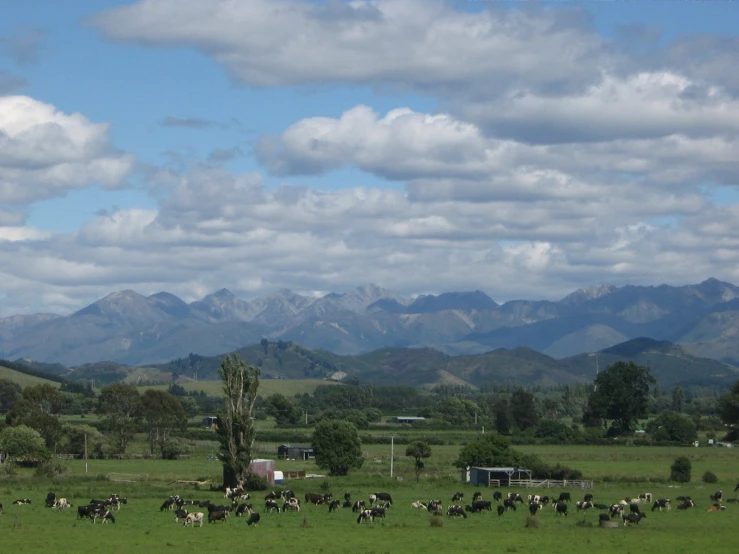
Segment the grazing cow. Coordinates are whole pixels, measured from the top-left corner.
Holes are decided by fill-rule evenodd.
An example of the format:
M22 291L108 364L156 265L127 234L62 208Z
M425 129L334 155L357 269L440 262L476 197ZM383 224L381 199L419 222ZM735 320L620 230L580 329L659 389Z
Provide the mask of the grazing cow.
M249 517L247 521L247 525L251 526L252 525L257 526L260 520L260 514L255 512L251 512Z
M54 492L49 492L46 497L45 502L45 507L49 508L53 508L56 498L56 496Z
M505 511L505 507L504 506L499 504L497 507L497 512L498 516L502 516Z
M370 505L373 505L377 500L377 498L375 494L374 493L369 495L369 499Z
M492 502L488 501L478 500L472 504L472 511L477 512L481 512L485 510L488 511L492 511Z
M386 509L384 508L379 507L375 507L371 509L372 519L379 517L384 519L386 516Z
M536 502L533 502L529 503L529 511L532 516L537 514L536 513L543 507L540 503Z
M106 522L110 521L115 524L115 518L111 511L104 509L99 509L91 511L90 516L95 524L97 519L97 518L101 518L103 524L108 523Z
M593 498L594 498L592 493L586 493L584 496L584 501L587 502L592 502Z
M274 500L267 500L265 503L265 512L271 512L276 510L279 514L280 508L278 503Z
M169 499L165 500L163 504L160 507L160 512L163 511L167 510L169 511L173 510L176 505L175 501L174 501L171 496Z
M594 505L592 501L577 501L576 504L577 511L583 510L586 511L594 507Z
M638 495L639 501L639 502L652 503L653 499L653 497L652 493L642 493Z
M427 509L427 505L424 503L420 501L416 501L417 502L413 502L411 505L412 508L423 509Z
M558 498L558 502L567 502L571 501L571 496L570 492L561 492Z
M188 512L185 508L181 508L175 511L175 523L179 523L180 519L184 520L188 516Z
M54 501L53 508L58 510L62 509L71 508L72 504L68 502L66 498L60 498Z
M677 500L682 501L692 501L692 498L689 496L679 496L678 495Z
M362 512L365 508L366 506L365 501L361 500L356 500L358 501L355 501L352 507L352 512L358 513Z
M462 506L456 505L450 505L447 510L447 516L452 517L462 517L466 519L467 515L465 511Z
M340 500L336 499L329 504L329 513L333 512L338 510L340 506Z
M204 513L200 512L191 513L186 516L183 526L186 527L189 525L194 528L195 523L198 523L200 527L202 527L204 518Z
M622 518L625 526L632 525L638 525L641 519L646 518L646 514L643 512L636 513L624 514L623 513Z
M715 493L710 495L709 496L710 500L714 502L719 502L723 497L723 492L720 490Z
M715 511L726 510L726 506L717 503L707 508L706 507L706 511Z
M311 503L315 505L324 504L330 502L332 498L330 494L323 495L315 493L305 493L305 499L306 503Z
M427 506L427 510L432 513L437 514L437 515L441 513L443 509L443 505L441 501L439 500L430 500Z
M27 499L19 499L14 501L13 504L16 505L24 505L31 504L31 500L26 498Z
M637 502L633 502L629 504L629 507L630 513L637 514L641 512L640 507L638 503Z
M679 510L685 510L695 506L694 502L691 500L686 500L677 506L678 511Z
M502 499L502 493L499 491L495 491L493 494L493 499L496 501L501 501Z
M524 503L523 498L520 494L516 493L508 493L507 498L514 501L521 503Z
M532 502L536 503L540 503L541 501L541 496L539 495L528 495L527 499L528 503L532 503Z
M373 496L375 497L375 501L373 501L373 503L377 501L383 501L392 504L392 498L390 494L385 492L375 492Z
M453 496L452 498L452 502L455 502L463 500L464 496L464 493L462 492L456 492Z
M92 512L95 508L91 506L78 506L78 513L77 518L80 519L91 517Z
M611 520L608 514L603 513L599 515L599 520L600 522L609 521Z
M562 502L558 502L554 504L555 514L560 515L567 516L568 512L568 505Z
M211 504L209 505L208 505L207 509L209 513L218 512L230 512L234 509L233 505L215 505Z
M228 517L229 511L213 511L209 513L208 518L209 523L213 523L217 521L223 521L225 522Z
M362 522L363 520L365 523L372 522L373 522L373 519L372 510L365 509L360 512L358 516L357 521L358 524Z
M351 496L350 492L345 492L344 495L344 501L347 502L351 502Z
M508 498L503 501L503 506L504 506L506 510L511 509L516 512L517 507L516 509L515 502L511 499Z
M475 491L473 495L472 501L474 502L481 499L482 497L482 492L478 491ZM495 497L495 494L494 495Z
M251 511L250 505L246 503L239 504L235 511L235 516L240 517L246 513L250 513Z
M661 512L664 507L666 511L670 511L671 509L670 499L659 499L654 502L652 507L652 511L659 509Z
M290 511L300 511L300 505L298 501L297 503L297 499L292 498L294 499L289 499L284 502L282 507L282 511L285 512L289 510Z
M616 517L617 517L622 515L624 510L624 505L620 504L622 503L618 503L610 506L609 510L611 518Z
M265 496L265 500L277 500L282 498L282 492L280 491L272 491Z
M549 496L545 495L541 497L541 503L545 506L547 506L549 504L550 500Z

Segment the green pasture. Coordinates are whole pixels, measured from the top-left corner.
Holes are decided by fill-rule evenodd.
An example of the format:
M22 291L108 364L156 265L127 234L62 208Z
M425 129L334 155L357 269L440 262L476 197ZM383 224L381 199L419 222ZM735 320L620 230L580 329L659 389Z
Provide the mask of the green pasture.
M47 384L57 388L61 387L60 383L37 377L25 374L3 366L0 366L0 379L6 379L18 384L23 388L29 386L33 386Z
M519 447L552 463L558 462L583 469L587 478L596 479L593 491L568 489L577 500L586 492L593 492L597 502L609 504L645 491L666 499L690 494L699 507L680 511L654 512L645 506L647 517L636 527L605 529L597 527L597 513L577 514L574 504L568 517L557 516L550 507L536 515L537 528L525 528L528 512L523 506L498 518L497 513L471 514L465 521L444 517L441 527L432 526L428 512L411 508L412 501L439 498L447 506L453 493L461 490L469 500L475 488L462 483L451 464L461 446L435 446L417 484L411 460L404 456L405 445L395 445L394 478L390 479L390 445L364 445L365 466L347 477L292 480L284 484L302 497L306 492L331 491L337 498L349 491L354 499L367 498L370 493L381 490L392 493L394 502L385 521L357 525L356 515L346 508L330 514L325 506L307 506L299 513L264 514L262 492L252 492L252 502L263 518L258 528L249 528L240 517L190 530L175 523L173 514L158 510L166 496L175 493L200 500L223 501L222 493L174 483L178 480L220 481L220 462L207 459L216 451L216 442L198 441L188 459L169 461L140 458L119 460L89 460L87 475L84 460L60 460L69 470L57 479L34 477L32 469L20 470L12 477L0 471L0 502L5 506L0 525L4 550L21 548L28 552L46 551L52 542L56 550L75 552L105 552L157 551L198 552L235 548L256 549L260 552L283 552L287 547L309 552L356 552L397 553L439 551L460 552L472 549L499 552L521 552L543 549L554 553L632 552L659 549L662 553L705 551L709 540L711 552L736 552L734 531L739 523L739 504L727 503L727 511L707 513L708 495L721 488L730 499L739 477L738 450L719 448L668 448L621 446L541 446ZM130 501L115 513L117 523L104 525L77 520L75 509L59 512L43 508L44 497L50 489L70 500L75 506L116 492ZM670 464L677 455L687 455L693 462L693 482L676 487L656 481L667 476ZM323 473L310 461L276 461L277 469ZM274 459L277 443L259 443L254 456ZM721 481L707 486L699 480L705 470L715 471ZM520 493L558 494L560 489L518 489ZM13 506L13 499L28 497L34 502L29 506ZM132 452L143 451L143 443L133 443ZM606 476L619 476L623 481L602 481ZM575 524L584 519L595 527L582 527ZM491 499L492 490L483 489L484 498ZM111 481L111 477L135 482Z

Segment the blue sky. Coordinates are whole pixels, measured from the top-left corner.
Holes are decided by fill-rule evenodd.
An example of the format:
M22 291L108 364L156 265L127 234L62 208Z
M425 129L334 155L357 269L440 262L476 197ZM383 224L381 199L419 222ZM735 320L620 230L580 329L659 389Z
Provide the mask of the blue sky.
M343 291L370 280L404 294L482 289L498 300L523 296L554 299L578 287L608 282L681 283L716 277L739 282L735 223L739 79L731 75L739 54L739 6L732 2L448 2L409 0L354 3L246 0L229 4L196 0L35 2L3 2L0 23L0 98L25 97L39 114L18 138L8 122L22 112L17 101L0 105L0 130L15 142L0 143L1 255L35 270L6 270L0 316L38 311L68 311L122 287L151 293L166 289L191 300L225 286L247 298L280 289ZM40 106L53 106L63 133L70 133L72 113L84 117L84 134L107 124L103 135L82 139L73 170L49 130L52 116ZM210 241L231 245L224 259L203 250ZM167 273L148 260L150 256L177 270ZM140 263L135 276L120 267ZM278 7L289 16L268 14Z

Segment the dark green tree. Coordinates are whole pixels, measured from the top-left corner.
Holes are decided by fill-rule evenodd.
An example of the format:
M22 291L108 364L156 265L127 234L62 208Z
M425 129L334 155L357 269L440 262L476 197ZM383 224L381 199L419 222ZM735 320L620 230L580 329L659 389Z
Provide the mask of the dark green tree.
M164 449L172 431L184 429L187 422L187 417L183 407L178 398L167 392L149 389L141 396L141 411L144 424L147 431L151 454L154 455L156 450L163 456Z
M720 397L717 406L717 411L723 423L732 426L739 424L739 380L733 386L730 392Z
M350 422L339 420L323 420L316 425L312 438L312 442L317 466L329 470L330 475L334 476L347 475L350 469L358 469L362 467L363 463L361 444L356 427Z
M682 483L687 483L691 481L692 464L688 458L684 456L675 459L670 469L671 469L670 480Z
M420 474L424 467L423 459L429 458L431 455L431 447L425 441L414 441L408 445L406 452L406 456L414 458L416 464L414 464L417 481L418 482L420 478Z
M697 433L696 426L691 419L676 412L665 412L647 424L646 430L654 440L661 441L669 441L683 443L692 443L697 437Z
M99 397L97 411L102 417L103 429L109 433L114 451L118 453L125 453L128 444L138 429L141 417L141 399L136 386L120 383L104 386Z
M0 412L4 413L12 409L17 401L20 399L22 392L22 388L16 383L7 379L0 379Z
M302 412L294 400L278 393L266 397L264 404L267 414L273 417L278 424L296 424L300 423Z
M26 461L35 460L46 460L50 458L50 453L46 447L44 439L36 430L24 425L17 425L19 426L5 428L0 434L0 452L4 453L9 459L14 460Z
M628 432L639 417L646 417L650 394L650 388L656 381L650 374L649 368L637 365L633 362L620 361L611 365L597 375L595 382L595 389L590 395L585 412L590 420L597 419L609 421L620 432Z
M676 412L682 412L685 407L685 394L684 390L680 384L676 384L673 389L672 394L672 410Z
M483 435L478 439L470 443L463 447L457 459L454 463L455 467L464 468L472 466L487 467L518 467L525 458L522 454L512 448L510 442L502 435L498 433L490 433Z
M39 432L45 440L47 448L54 450L62 436L62 430L58 415L64 402L64 396L53 386L46 384L42 385L29 386L24 389L20 398L6 416L6 422L12 425L26 425Z
M500 399L494 406L495 424L497 432L505 435L509 435L511 426L511 418L510 418L508 401L504 399Z
M522 389L518 388L512 395L510 401L510 413L512 419L517 428L523 431L531 427L535 427L539 419L533 394Z
M220 445L219 458L223 464L223 485L228 488L245 484L252 458L252 450L255 437L254 418L260 372L258 368L247 365L238 354L224 356L218 372L223 382L225 408L218 412L216 431Z

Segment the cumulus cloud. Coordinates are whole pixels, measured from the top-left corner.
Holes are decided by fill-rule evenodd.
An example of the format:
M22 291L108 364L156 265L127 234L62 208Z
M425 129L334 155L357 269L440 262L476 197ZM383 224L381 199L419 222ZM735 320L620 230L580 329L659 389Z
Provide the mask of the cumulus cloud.
M0 96L1 96L13 93L28 85L28 81L24 78L4 71L0 70Z
M46 33L43 30L35 28L17 28L11 35L0 37L0 52L11 57L17 65L32 65L37 63L44 39Z
M294 0L252 0L245 2L219 0L205 4L197 0L145 0L106 11L89 20L112 40L164 47L190 46L199 49L225 67L240 82L255 86L276 86L339 83L387 84L424 91L487 91L522 82L543 90L567 90L595 79L605 46L581 10L510 10L490 8L476 14L455 9L452 4L435 0L363 0L316 3Z
M7 205L23 205L34 201L63 195L69 190L94 184L106 187L117 187L134 166L134 156L115 151L109 142L107 124L93 123L81 114L66 114L59 111L53 106L26 96L0 96L0 203Z

